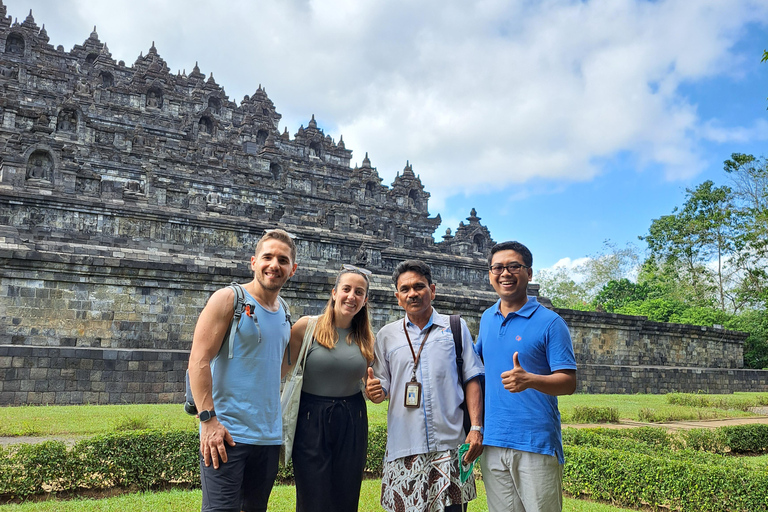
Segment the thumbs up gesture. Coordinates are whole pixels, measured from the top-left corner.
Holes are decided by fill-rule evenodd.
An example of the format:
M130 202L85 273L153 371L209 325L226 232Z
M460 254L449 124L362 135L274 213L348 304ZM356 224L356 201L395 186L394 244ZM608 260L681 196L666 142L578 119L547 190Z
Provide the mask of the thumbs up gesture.
M518 352L513 353L513 368L501 374L502 381L504 388L513 393L521 392L528 388L530 383L530 374L523 369L519 362L518 356Z
M366 394L372 402L377 404L383 401L386 396L379 380L374 377L373 369L368 366L365 390Z

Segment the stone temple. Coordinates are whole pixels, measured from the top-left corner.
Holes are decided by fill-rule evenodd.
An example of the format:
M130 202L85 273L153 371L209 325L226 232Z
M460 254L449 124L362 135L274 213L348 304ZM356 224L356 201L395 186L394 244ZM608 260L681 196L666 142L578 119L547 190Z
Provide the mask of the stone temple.
M437 241L433 237L441 216L429 216L427 192L409 162L387 187L366 154L361 166L350 167L352 151L321 129L313 116L292 135L278 129L281 117L262 86L238 104L196 65L190 73L172 72L153 45L131 65L115 60L96 32L69 51L50 45L44 26L38 26L31 12L20 24L0 2L0 404L168 402L181 400L183 376L195 322L210 293L232 281L249 281L248 259L264 229L280 226L297 236L299 270L283 291L295 317L321 312L337 272L344 262L366 267L373 272L372 319L376 328L400 316L389 275L402 259L420 258L432 265L438 296L434 306L443 313L462 313L475 333L479 315L497 299L487 280L487 253L495 242L473 208L466 221ZM722 393L734 387L768 386L764 375L742 369L743 335L720 329L654 324L641 317L562 311L573 332L582 390L600 392L655 392L708 389ZM537 284L528 291L538 296Z

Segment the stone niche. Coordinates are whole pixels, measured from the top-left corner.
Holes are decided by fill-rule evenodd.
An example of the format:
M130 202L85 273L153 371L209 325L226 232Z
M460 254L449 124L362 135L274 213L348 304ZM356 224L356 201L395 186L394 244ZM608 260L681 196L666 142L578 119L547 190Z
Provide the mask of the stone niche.
M299 269L283 291L296 317L321 312L341 264L353 263L372 270L371 317L376 328L400 317L390 277L399 261L417 257L431 265L437 288L436 308L443 313L461 313L476 334L481 312L497 300L487 280L487 255L495 242L474 208L460 225L435 242L434 235L442 217L429 213L429 194L409 160L387 186L366 153L359 166L342 139L325 133L314 116L292 134L279 128L282 117L262 86L238 103L229 98L222 87L195 66L190 73L172 72L153 44L130 65L114 59L95 31L68 52L51 45L30 14L21 25L5 14L0 19L0 89L0 115L0 404L181 402L184 371L196 320L211 293L231 282L252 279L247 260L265 229L281 227L296 235ZM764 374L742 370L743 334L652 323L640 318L561 311L571 329L579 362L579 389L606 392L766 389ZM538 286L530 285L529 294L538 295Z

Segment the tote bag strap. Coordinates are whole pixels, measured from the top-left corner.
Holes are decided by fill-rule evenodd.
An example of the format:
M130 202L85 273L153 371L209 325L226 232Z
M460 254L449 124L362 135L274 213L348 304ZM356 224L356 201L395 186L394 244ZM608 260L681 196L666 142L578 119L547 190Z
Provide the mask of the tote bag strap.
M291 378L300 372L303 372L303 368L312 342L315 328L317 323L318 317L310 317L307 324L304 335L301 348L297 358L297 363L291 373Z

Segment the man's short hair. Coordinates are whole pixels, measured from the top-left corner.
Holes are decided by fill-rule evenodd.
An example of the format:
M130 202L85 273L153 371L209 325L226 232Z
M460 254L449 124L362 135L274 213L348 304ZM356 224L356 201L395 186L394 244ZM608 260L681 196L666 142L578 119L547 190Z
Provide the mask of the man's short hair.
M284 243L289 246L291 255L291 262L296 263L296 255L297 251L296 246L293 240L293 236L286 231L281 229L268 229L265 233L259 240L255 249L255 254L258 255L264 243L269 240L277 240Z
M496 244L492 248L488 260L488 266L492 264L493 257L496 252L510 250L517 252L522 256L524 261L522 263L529 267L532 267L533 258L530 250L524 245L516 241L507 241Z
M431 269L427 264L420 260L413 260L405 260L398 265L392 275L393 281L396 287L397 287L399 277L404 273L411 271L415 272L426 278L429 285L432 285L432 280Z

